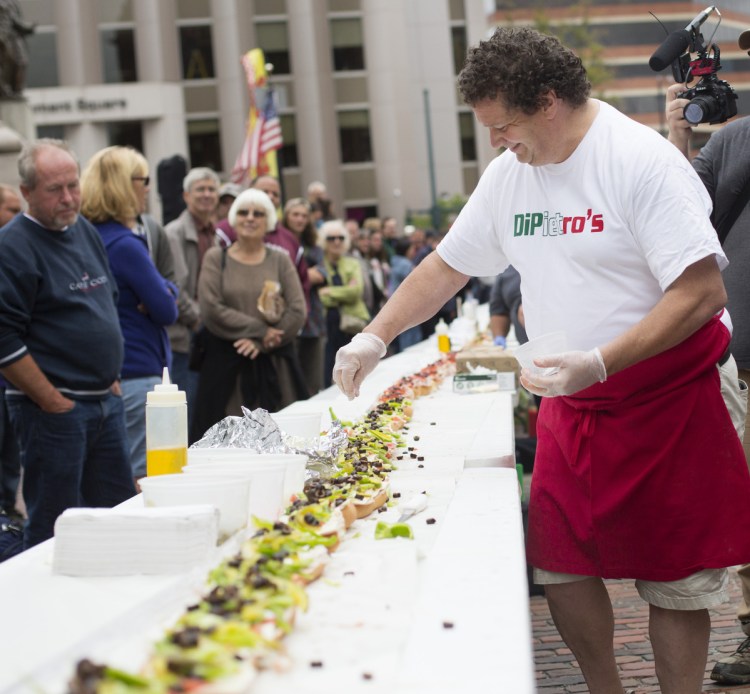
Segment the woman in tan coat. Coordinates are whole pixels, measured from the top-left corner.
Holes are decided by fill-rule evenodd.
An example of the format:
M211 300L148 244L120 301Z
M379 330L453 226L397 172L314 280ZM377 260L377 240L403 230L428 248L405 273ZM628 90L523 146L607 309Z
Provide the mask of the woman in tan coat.
M198 292L201 314L206 329L205 354L201 366L195 417L191 433L191 440L197 440L214 424L228 414L240 414L239 403L251 409L261 407L274 412L307 395L292 343L305 322L306 308L302 287L294 265L285 250L263 244L265 233L276 226L276 212L270 198L261 191L249 188L238 196L229 211L228 220L237 233L237 240L229 249L213 248L206 252L200 273ZM259 301L262 294L267 300L273 287L277 289L280 300Z

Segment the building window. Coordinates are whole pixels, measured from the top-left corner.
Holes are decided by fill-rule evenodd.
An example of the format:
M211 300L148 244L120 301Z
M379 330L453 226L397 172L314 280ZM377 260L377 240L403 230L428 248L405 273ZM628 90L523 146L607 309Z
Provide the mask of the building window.
M477 157L476 146L475 119L471 113L459 113L459 127L461 151L461 155L462 161L476 161Z
M36 130L37 138L49 138L53 139L66 140L66 133L64 125L46 125L44 126L37 126Z
M208 79L215 77L212 47L211 26L182 26L180 30L180 38L183 74L183 79L188 80Z
M131 147L144 154L143 145L142 125L140 121L125 121L121 122L112 122L106 124L108 146L112 146Z
M465 19L465 15L464 0L450 0L449 5L449 15L451 20L457 21Z
M138 81L136 63L134 33L133 29L104 29L100 31L102 48L103 66L103 81L107 84Z
M207 119L203 120L192 120L187 122L188 140L191 167L208 167L217 172L223 171L223 165L221 157L221 150L219 132L219 121L215 119Z
M59 79L57 53L56 47L57 41L57 34L53 31L47 32L37 31L27 37L29 60L26 77L26 87L31 88L39 88L56 87L60 85Z
M454 27L451 29L454 72L456 75L460 72L464 65L466 59L467 49L467 39L465 27Z
M266 62L273 65L273 74L278 75L282 74L286 75L291 73L290 62L289 47L286 23L258 23L256 26L256 36L259 47L263 49Z
M368 162L372 161L372 152L369 122L369 111L343 111L338 113L338 123L342 163Z
M113 22L127 22L129 23L134 21L133 4L133 0L108 0L104 3L98 3L98 18L100 23Z
M287 167L295 167L299 166L296 134L295 119L294 115L282 115L280 118L282 132L283 144L279 152L280 166Z
M361 20L356 18L348 19L335 19L330 22L333 57L334 71L348 71L361 70L365 68Z

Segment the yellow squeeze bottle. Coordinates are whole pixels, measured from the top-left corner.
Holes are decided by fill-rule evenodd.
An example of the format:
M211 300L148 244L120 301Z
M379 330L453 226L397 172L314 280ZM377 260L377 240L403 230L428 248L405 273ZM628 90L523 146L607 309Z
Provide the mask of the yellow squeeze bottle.
M443 353L447 353L451 351L451 344L448 332L448 326L442 318L437 323L435 330L437 337L437 344L439 352Z
M146 410L146 450L147 476L175 473L180 473L187 462L187 408L185 392L178 389L177 385L170 382L168 368L164 367L162 383L155 386L153 390L147 393Z

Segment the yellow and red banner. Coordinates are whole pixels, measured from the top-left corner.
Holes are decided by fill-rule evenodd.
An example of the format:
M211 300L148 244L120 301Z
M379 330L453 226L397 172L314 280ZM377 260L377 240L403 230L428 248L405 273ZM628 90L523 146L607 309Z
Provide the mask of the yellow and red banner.
M269 84L263 49L252 49L242 56L241 61L245 71L250 98L250 105L245 139L232 171L232 182L243 184L261 175L268 174L278 178L279 174L276 151L283 145L281 126L275 103L275 95Z

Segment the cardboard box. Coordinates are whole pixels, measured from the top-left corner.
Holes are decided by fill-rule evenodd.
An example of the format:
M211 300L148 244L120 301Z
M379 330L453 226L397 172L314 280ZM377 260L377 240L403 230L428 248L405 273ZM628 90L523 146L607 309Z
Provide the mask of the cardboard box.
M466 373L471 371L471 367L481 366L497 372L514 372L517 383L520 370L519 363L513 355L512 350L507 350L495 345L488 344L486 345L474 345L460 351L456 354L456 367L457 373Z

